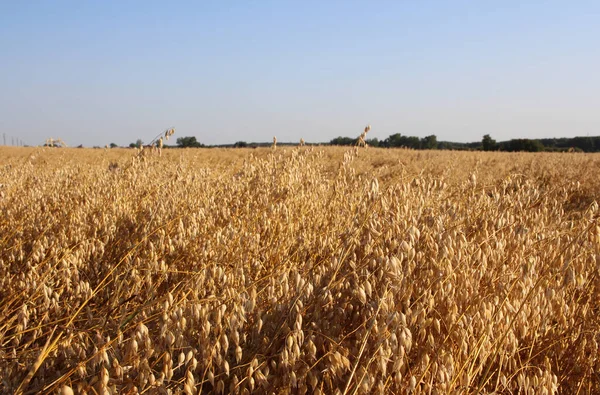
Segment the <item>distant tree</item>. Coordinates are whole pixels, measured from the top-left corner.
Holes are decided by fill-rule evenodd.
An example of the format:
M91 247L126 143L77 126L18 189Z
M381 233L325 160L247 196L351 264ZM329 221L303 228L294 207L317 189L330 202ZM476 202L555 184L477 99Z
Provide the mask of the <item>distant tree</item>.
M410 148L417 149L421 148L421 143L419 138L415 136L409 136L407 137L406 138L406 144L405 142L404 146Z
M571 139L571 146L576 148L580 148L582 151L587 152L593 152L596 150L595 147L595 142L593 138L589 137L575 137Z
M134 143L130 143L129 146L129 148L136 148L136 144Z
M391 135L383 141L381 145L387 147L405 147L415 149L421 149L421 142L419 138L415 136L403 136L399 133Z
M115 148L119 146L115 143L110 143L110 148Z
M553 138L541 139L539 140L544 146L546 150L553 151L566 151L572 148L578 148L586 152L596 152L600 151L600 136L591 137L587 136L586 137L578 136L580 137L566 138Z
M443 141L438 143L438 149L443 150L451 149L452 148L451 143Z
M505 151L514 152L522 151L531 152L537 152L544 151L544 147L542 143L538 140L522 139L513 139L509 141L502 143L501 149Z
M371 138L373 139L368 139L364 141L370 146L375 147L379 147L380 143L378 139L376 138Z
M492 151L497 149L497 145L495 140L491 138L492 137L488 134L487 134L483 136L482 143L482 147L484 151Z
M391 135L383 141L383 145L387 147L400 147L402 144L402 136L400 133L396 133L392 135Z
M234 144L234 148L244 148L248 147L248 143L244 141L239 141Z
M353 145L357 142L357 138L344 137L340 137L342 136L335 138L330 141L330 145L339 145L346 146Z
M422 139L421 140L421 148L424 149L437 149L437 137L434 135L429 135L431 136L427 136Z
M181 137L176 140L176 143L178 147L184 148L199 147L203 147L203 145L199 142L197 140L195 136L188 136L184 137Z

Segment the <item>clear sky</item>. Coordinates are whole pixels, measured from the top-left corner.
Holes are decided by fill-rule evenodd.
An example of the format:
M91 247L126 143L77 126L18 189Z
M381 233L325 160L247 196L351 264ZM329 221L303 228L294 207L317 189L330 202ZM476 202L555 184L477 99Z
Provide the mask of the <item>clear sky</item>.
M497 139L600 135L600 1L592 1L270 1L22 1L0 0L0 131L35 146L49 137L60 137L70 145L128 144L139 138L147 142L166 128L176 127L176 137L195 136L205 144L270 141L275 134L280 141L326 142L337 136L357 136L367 123L373 126L369 137L383 139L394 133L421 137L434 133L439 140L478 141L486 133Z

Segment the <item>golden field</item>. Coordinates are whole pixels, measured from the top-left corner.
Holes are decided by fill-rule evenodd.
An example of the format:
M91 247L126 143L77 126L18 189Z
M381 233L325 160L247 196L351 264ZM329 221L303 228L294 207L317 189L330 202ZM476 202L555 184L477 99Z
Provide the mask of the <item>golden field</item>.
M136 150L24 148L2 147L0 153L0 393L118 394L123 393L276 393L348 394L379 393L600 393L600 155L586 154L449 152L318 147L263 149L218 149L164 150L163 155L136 156Z

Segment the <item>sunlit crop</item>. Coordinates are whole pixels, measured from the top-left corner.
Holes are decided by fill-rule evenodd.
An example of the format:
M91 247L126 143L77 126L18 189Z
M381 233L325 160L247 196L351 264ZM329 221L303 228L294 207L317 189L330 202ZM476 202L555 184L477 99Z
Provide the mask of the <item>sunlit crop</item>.
M591 154L524 154L298 147L271 149L164 149L161 155L137 155L134 150L92 150L69 148L1 148L0 155L0 393L120 394L125 393L310 393L315 394L414 393L600 393L600 368L600 156Z

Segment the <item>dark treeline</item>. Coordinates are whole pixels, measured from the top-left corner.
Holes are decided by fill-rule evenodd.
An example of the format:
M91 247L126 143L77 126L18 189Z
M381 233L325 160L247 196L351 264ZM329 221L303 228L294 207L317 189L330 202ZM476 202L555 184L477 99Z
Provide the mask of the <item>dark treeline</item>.
M365 140L369 146L390 148L397 147L402 147L420 150L425 149L475 150L516 152L521 151L533 152L552 151L559 151L600 152L600 136L592 137L559 138L547 139L514 139L506 141L497 142L488 135L485 135L481 141L468 143L463 143L443 141L438 142L436 136L432 135L421 138L414 136L406 136L396 133L383 140L379 140L376 138ZM349 146L357 144L358 139L347 137L337 137L330 141L329 145L344 145Z
M521 151L536 152L548 151L553 152L564 152L568 151L583 152L600 152L600 136L590 137L557 138L539 139L514 139L506 141L497 142L489 135L484 135L482 141L466 143L443 141L438 141L436 136L432 135L421 138L414 136L407 136L396 133L383 140L375 138L365 140L370 147L397 148L401 147L419 150L435 149L446 150L475 150L517 152ZM247 148L268 147L273 144L269 142L249 142L239 141L234 144L212 145L205 145L201 143L193 136L177 138L175 146L164 145L164 148L224 147L235 148ZM325 144L341 146L352 146L358 144L358 138L344 137L338 137ZM141 147L143 144L142 140L137 140L135 144L131 142L130 147ZM277 146L294 146L299 143L282 143ZM110 147L117 147L115 143L111 143ZM307 142L306 145L316 145Z
M435 135L428 136L423 138L412 136L404 136L399 133L397 133L381 141L376 138L370 139L366 139L365 141L369 146L380 147L403 147L417 149L438 149L439 144ZM329 145L353 145L357 144L358 140L357 138L343 137L338 137L330 141Z

